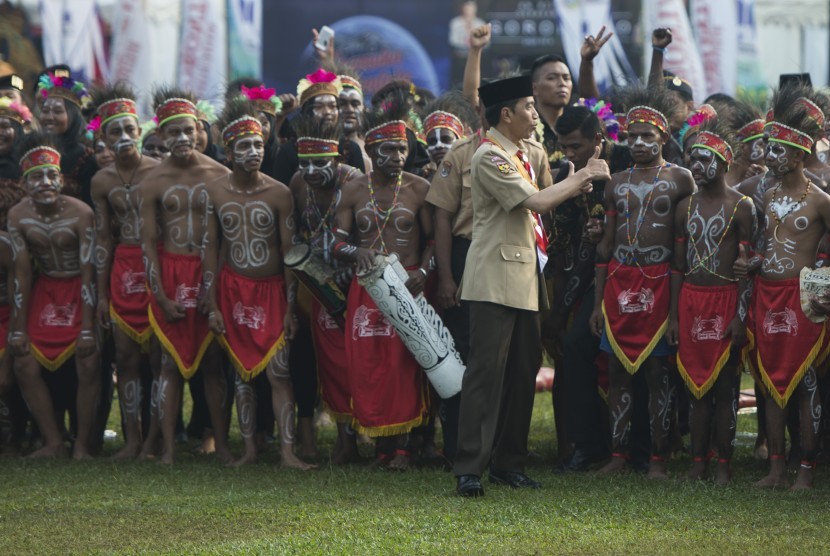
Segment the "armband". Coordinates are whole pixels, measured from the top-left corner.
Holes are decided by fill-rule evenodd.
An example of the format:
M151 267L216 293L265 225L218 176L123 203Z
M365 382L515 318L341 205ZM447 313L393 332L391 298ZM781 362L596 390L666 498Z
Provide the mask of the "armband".
M605 216L617 216L618 212L615 210L607 210L604 212Z
M665 53L666 49L662 47L654 46L653 44L652 49L654 50L663 53Z
M342 241L335 244L333 248L333 252L339 253L347 256L352 255L357 251L357 247Z
M677 243L685 243L687 239L685 236L678 236L680 237L676 237L674 241Z

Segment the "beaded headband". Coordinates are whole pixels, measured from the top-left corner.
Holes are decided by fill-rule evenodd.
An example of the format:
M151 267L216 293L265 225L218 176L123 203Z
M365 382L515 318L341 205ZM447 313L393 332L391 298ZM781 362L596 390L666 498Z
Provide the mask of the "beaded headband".
M124 98L118 98L103 103L98 107L97 114L101 118L100 125L104 126L112 120L122 116L132 116L138 118L137 106L135 100Z
M49 72L39 78L36 95L41 102L52 97L62 98L71 102L80 108L85 108L91 103L91 98L83 83L75 80L69 76L67 72L60 70L54 73Z
M739 142L745 143L753 141L758 138L763 137L765 121L762 119L757 119L748 123L736 131L736 137Z
M33 171L43 168L54 168L60 171L60 166L61 156L59 152L51 147L44 146L40 146L32 149L23 154L20 160L20 169L24 177Z
M465 136L463 124L458 117L451 113L439 110L429 114L424 121L424 134L429 135L434 129L447 129L455 133L457 138L461 138Z
M627 123L627 127L634 123L646 123L654 126L664 133L668 133L669 127L667 119L662 113L648 106L635 106L629 110L626 117Z
M222 138L225 145L230 146L239 138L251 135L256 135L263 136L261 123L258 119L247 115L229 123L222 131Z
M400 120L394 120L372 128L366 132L364 141L366 146L372 145L378 143L388 141L407 141L406 130L406 123Z
M179 98L170 98L161 103L156 110L156 117L158 121L158 126L161 127L170 121L181 118L191 118L198 121L198 111L196 105L187 99Z
M334 140L310 137L300 137L297 141L297 150L299 158L328 157L338 156L339 152L339 145L338 141Z
M803 106L806 110L809 117L814 120L823 131L825 120L824 114L820 107L806 97L801 97L795 101L795 104Z
M27 107L11 100L11 99L3 96L0 100L0 117L3 117L11 119L22 125L24 125L32 120L32 114Z
M717 119L717 112L710 104L703 104L698 108L687 118L678 134L680 146L685 146L685 139L688 134L697 130L703 123Z
M356 90L362 97L363 95L362 87L359 81L355 78L351 76L347 75L338 75L343 89L349 89Z
M733 153L731 148L728 143L719 136L713 133L706 131L702 131L698 136L691 148L702 148L711 151L727 164L727 167L732 165L733 160Z
M243 85L240 89L240 96L248 99L257 111L266 113L274 117L282 108L282 102L276 94L276 90L272 88L266 88L263 86L249 88Z
M774 142L788 145L792 147L800 149L808 153L812 153L812 148L814 141L810 136L800 131L776 121L773 121L766 124L764 129L768 140Z

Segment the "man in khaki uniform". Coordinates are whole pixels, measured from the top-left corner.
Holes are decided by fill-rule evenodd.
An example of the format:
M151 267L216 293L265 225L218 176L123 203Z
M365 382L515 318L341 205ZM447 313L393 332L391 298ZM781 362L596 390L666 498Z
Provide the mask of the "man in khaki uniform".
M467 257L461 299L470 302L470 352L462 386L458 449L454 465L458 494L465 496L484 495L480 477L489 462L491 483L509 485L515 488L539 488L540 484L524 474L536 376L541 359L539 308L547 305L545 288L540 287L546 240L539 215L549 211L567 199L591 191L591 182L596 179L610 179L607 164L595 155L583 169L552 187L547 158L541 146L529 140L538 121L530 76L520 76L494 82L478 88L486 118L491 127L472 159L471 172L473 212L472 242Z

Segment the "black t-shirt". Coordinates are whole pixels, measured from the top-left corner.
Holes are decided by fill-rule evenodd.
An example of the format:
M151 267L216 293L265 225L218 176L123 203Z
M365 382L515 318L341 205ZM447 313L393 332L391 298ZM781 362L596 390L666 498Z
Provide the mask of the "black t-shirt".
M273 168L270 173L268 168L263 168L264 172L271 177L287 185L299 167L299 160L297 154L297 150L296 139L292 139L281 146L274 161ZM365 169L362 152L359 145L353 141L346 139L341 139L339 149L345 158L344 162L365 172Z

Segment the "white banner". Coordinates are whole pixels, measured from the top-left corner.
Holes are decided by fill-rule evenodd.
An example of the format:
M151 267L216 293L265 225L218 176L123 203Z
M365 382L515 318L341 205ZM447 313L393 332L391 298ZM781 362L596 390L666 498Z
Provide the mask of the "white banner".
M178 60L179 3L166 0L121 0L113 25L113 40L111 52L111 71L112 81L126 81L134 87L139 96L140 112L144 118L149 118L152 114L150 95L152 86L175 83Z
M580 2L569 0L553 0L559 22L561 36L566 59L575 79L578 79L578 71L581 61L580 50L586 34L595 35L604 25L606 28L605 36L615 31L614 23L610 12L611 0L584 0ZM601 91L610 86L628 82L635 73L628 60L617 34L615 34L602 49L594 61L594 71L595 79Z
M40 6L43 24L44 60L47 66L61 63L69 65L75 77L87 83L97 78L108 79L109 71L103 47L103 35L94 0L42 0Z
M195 93L198 98L212 101L218 106L222 101L226 84L227 71L226 8L224 0L183 0L182 12L183 20L181 29L178 80L178 85Z
M766 85L760 63L758 36L755 18L755 0L737 0L737 80L738 87L744 94L748 94L753 98L760 101L762 96L766 93Z
M737 56L738 40L737 5L734 0L691 0L691 21L700 55L707 87L710 93L719 92L735 96L737 82Z
M260 78L262 73L262 0L228 0L228 49L230 78L249 77Z
M702 63L691 28L683 0L643 0L643 18L644 26L649 46L652 29L663 27L671 28L673 39L664 56L664 69L669 70L690 83L693 89L695 101L699 103L709 95L708 90L704 76ZM652 49L646 47L645 52L646 62L645 67L650 68Z

